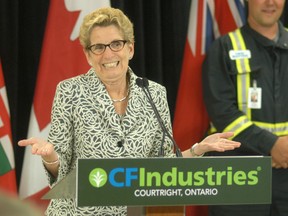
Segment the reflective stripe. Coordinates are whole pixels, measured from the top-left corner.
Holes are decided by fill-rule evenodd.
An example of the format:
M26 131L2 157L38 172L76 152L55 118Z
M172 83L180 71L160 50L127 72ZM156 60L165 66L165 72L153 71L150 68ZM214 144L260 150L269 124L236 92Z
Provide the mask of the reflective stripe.
M281 136L288 135L288 122L279 123L271 124L273 123L258 122L254 121L256 122L252 122L259 127L268 131L278 136Z
M238 29L234 32L230 32L229 34L232 44L234 51L242 51L247 50L246 47L244 40L239 29ZM238 73L242 74L243 73L251 72L249 61L249 59L247 58L239 58L234 61L236 61L236 65L238 72Z
M252 125L252 122L245 116L241 116L235 120L224 129L223 132L227 132L229 131L234 132L234 136L236 136L247 128Z
M237 97L239 110L243 111L247 116L250 120L251 118L251 109L248 108L248 90L250 86L250 71L251 73L250 63L248 58L239 58L235 60L236 64L237 72ZM237 29L236 31L228 33L231 40L233 49L235 51L242 51L247 50L244 40L241 34L240 29Z
M223 132L229 131L234 132L234 137L236 136L248 127L252 125L253 123L257 126L274 134L278 136L283 136L288 135L288 122L278 123L273 124L271 123L259 122L255 121L251 121L245 116L241 116L235 120L224 129ZM210 133L216 133L217 131L213 124L211 124Z
M210 127L208 133L208 134L212 134L217 132L217 130L215 126L214 126L212 122L210 122Z

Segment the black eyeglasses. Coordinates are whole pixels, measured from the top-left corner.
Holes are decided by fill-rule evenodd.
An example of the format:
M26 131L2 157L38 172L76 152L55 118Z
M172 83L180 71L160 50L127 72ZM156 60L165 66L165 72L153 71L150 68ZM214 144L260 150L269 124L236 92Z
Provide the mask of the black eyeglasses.
M109 44L94 44L86 48L89 50L93 53L97 55L103 54L106 49L106 47L109 47L112 51L117 52L123 49L124 45L128 42L125 40L115 40L117 41L113 41Z

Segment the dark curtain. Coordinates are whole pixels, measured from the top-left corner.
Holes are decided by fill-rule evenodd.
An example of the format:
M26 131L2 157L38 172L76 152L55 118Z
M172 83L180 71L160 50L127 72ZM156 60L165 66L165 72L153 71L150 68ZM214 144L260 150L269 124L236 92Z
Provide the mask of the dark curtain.
M134 24L135 30L135 47L136 53L134 58L131 63L131 66L138 75L145 76L166 86L168 93L170 107L172 112L174 109L176 96L184 49L185 40L187 31L190 2L189 0L161 0L152 0L138 1L128 0L126 1L112 0L112 6L120 8L130 17Z
M8 96L10 109L16 167L17 180L19 184L23 159L24 149L17 146L17 141L27 136L28 127L38 67L49 2L49 0L0 0L0 56L2 63ZM184 47L186 37L191 0L111 0L112 6L122 9L134 23L135 35L135 55L130 65L137 75L146 77L162 84L167 88L168 99L172 120L177 94L178 84L180 77ZM288 24L288 6L284 11L283 22ZM194 88L191 85L191 93Z

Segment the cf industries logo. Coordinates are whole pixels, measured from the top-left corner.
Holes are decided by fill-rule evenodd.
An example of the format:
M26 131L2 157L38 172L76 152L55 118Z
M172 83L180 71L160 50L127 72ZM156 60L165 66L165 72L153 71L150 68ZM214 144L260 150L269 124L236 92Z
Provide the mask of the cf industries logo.
M132 183L132 181L137 180L138 180L138 168L133 168L135 167L129 168L118 167L111 170L110 171L108 175L104 169L100 168L96 168L91 171L89 175L89 181L92 186L98 188L103 187L109 180L110 185L114 187L131 187Z
M106 184L108 177L107 179L107 175L106 171L100 168L95 168L97 169L94 169L90 172L89 177L89 181L91 184L93 186L97 188L101 187Z
M108 181L111 186L120 188L125 187L131 187L133 182L138 181L137 184L141 187L149 187L154 186L159 187L166 186L164 187L179 186L183 187L192 186L198 186L209 185L207 186L234 185L242 186L245 185L257 185L259 181L258 175L262 168L263 167L259 166L254 169L246 171L242 170L235 170L230 166L229 166L222 170L216 170L212 167L208 167L208 168L204 170L190 171L186 171L178 170L178 167L172 167L171 169L164 172L153 171L149 171L142 167L139 168L135 167L118 167L111 169L108 173L103 169L98 167L92 170L89 175L89 181L92 186L98 188L103 187Z

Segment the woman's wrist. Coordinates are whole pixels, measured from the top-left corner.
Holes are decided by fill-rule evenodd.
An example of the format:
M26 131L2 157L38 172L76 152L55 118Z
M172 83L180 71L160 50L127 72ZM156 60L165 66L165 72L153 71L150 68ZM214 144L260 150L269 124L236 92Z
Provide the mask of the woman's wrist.
M42 158L43 163L49 165L53 165L59 163L59 159L58 159L54 161L50 161L52 162L47 161Z
M191 146L190 151L191 155L194 157L202 157L204 154L205 153L199 154L198 155L195 151L196 148L199 147L199 143L195 143L195 144Z
M46 160L42 157L42 162L47 165L52 165L60 163L59 162L59 157L57 153L57 159L53 160L49 161L51 160L48 161Z

